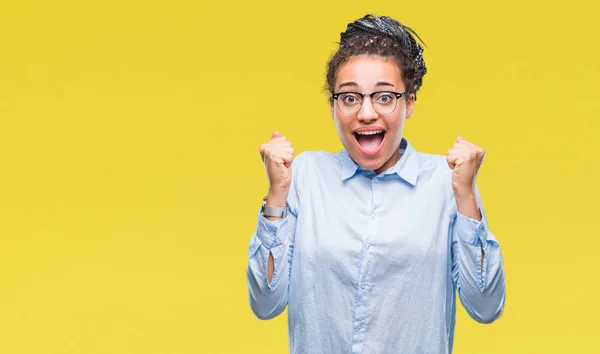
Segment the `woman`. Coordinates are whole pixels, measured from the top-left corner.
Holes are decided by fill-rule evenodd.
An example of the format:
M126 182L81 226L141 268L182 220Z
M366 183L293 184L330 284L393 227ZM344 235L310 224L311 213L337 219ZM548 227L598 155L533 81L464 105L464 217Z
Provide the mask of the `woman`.
M335 154L324 152L304 152L293 158L292 144L277 132L259 149L271 184L258 216L257 228L250 241L247 274L250 304L257 318L268 319L278 316L288 306L290 352L295 353L452 353L457 294L470 317L481 323L492 323L504 312L505 280L499 243L489 230L475 180L484 155L483 149L459 137L445 156L417 152L403 136L404 121L412 116L417 93L426 70L421 47L412 36L413 31L390 18L368 15L350 24L341 37L339 49L328 64L327 83L331 95L330 110L345 150Z

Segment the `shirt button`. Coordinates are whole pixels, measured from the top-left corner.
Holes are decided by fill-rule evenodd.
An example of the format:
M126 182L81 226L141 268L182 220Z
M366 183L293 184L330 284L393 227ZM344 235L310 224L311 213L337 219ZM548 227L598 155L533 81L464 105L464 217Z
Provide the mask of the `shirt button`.
M374 179L373 177L373 183L377 184L378 182L379 184L379 180L376 176Z
M361 284L360 288L361 286L361 289L365 290L366 289L366 285L364 283L362 284Z

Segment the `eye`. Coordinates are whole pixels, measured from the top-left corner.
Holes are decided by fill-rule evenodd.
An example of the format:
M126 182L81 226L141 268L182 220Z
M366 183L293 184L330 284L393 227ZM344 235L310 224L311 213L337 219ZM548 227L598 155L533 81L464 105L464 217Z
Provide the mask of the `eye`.
M380 94L376 96L376 102L384 104L388 104L393 102L395 98L396 97L389 93L380 93Z
M341 95L343 103L347 105L352 105L360 103L360 99L358 96L358 95L352 93L349 93Z

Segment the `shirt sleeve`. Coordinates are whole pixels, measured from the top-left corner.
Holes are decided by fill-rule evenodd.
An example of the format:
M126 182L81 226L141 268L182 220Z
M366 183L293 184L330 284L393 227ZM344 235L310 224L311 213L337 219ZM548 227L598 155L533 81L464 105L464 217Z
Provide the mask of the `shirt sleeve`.
M500 246L494 235L490 232L486 215L477 186L475 186L475 190L477 201L482 217L481 222L462 215L455 207L454 215L451 219L452 255L452 273L454 284L457 289L459 297L463 306L471 317L479 323L492 323L500 317L504 309L506 293L505 276Z
M282 313L287 305L288 299L288 291L292 260L296 223L298 212L301 188L298 175L304 173L304 167L300 166L305 155L299 154L292 162L292 182L288 196L287 203L288 215L284 218L271 222L258 213L256 229L250 238L247 270L246 274L250 306L255 316L264 320L271 319ZM268 280L268 264L269 254L273 254L274 264L274 273L270 283Z

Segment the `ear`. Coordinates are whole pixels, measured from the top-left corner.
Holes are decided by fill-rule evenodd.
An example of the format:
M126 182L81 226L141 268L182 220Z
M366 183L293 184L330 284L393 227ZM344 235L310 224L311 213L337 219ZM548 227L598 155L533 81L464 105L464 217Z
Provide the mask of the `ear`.
M330 113L331 119L334 119L334 107L335 107L333 98L331 96L329 99L330 109Z
M414 105L416 98L415 94L411 93L407 98L406 100L407 104L406 117L404 118L408 119L412 117L414 108Z

